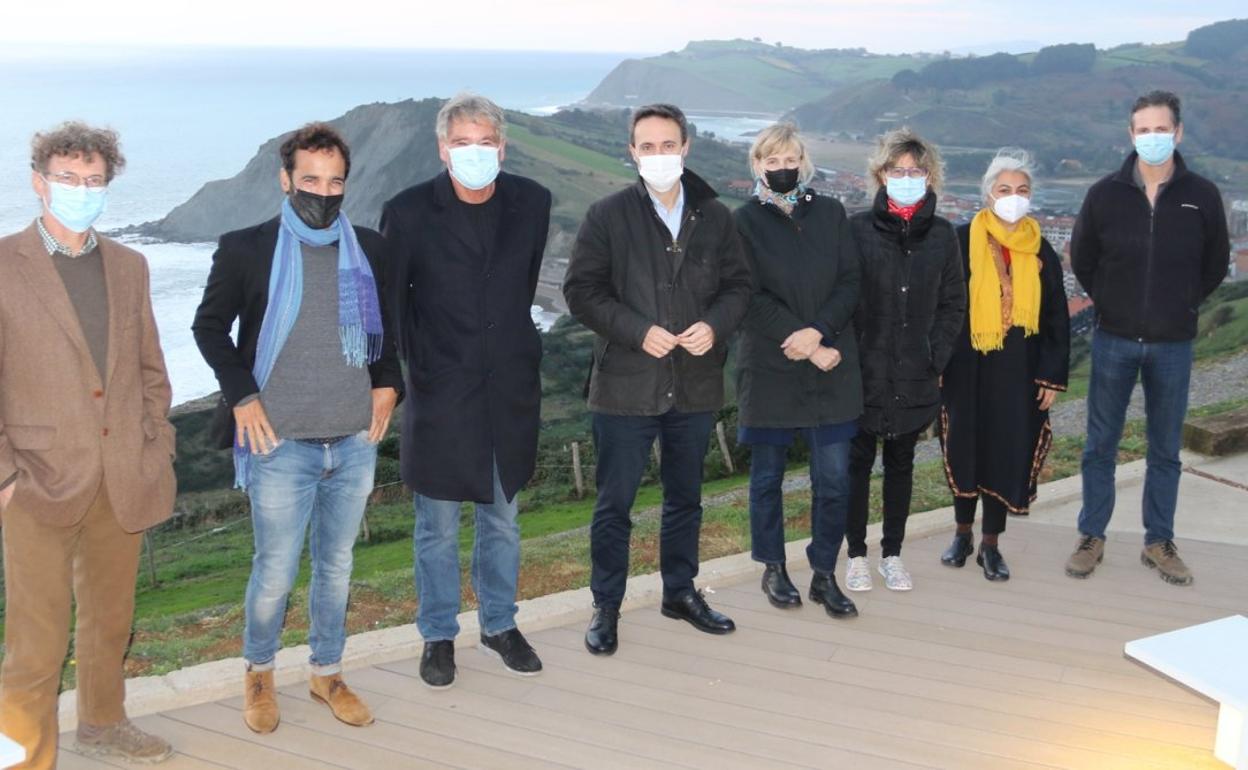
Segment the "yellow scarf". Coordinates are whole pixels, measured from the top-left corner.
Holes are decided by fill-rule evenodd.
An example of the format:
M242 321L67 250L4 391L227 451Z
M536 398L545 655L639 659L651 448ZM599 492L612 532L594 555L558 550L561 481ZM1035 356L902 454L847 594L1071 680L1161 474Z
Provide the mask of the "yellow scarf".
M1024 329L1025 337L1038 333L1041 296L1039 251L1041 243L1040 224L1032 217L1023 217L1011 233L989 209L981 209L971 222L969 250L970 263L969 304L971 340L974 349L983 352L1002 349L1009 326L1018 326ZM1008 249L1011 255L1012 303L1003 309L1001 281L993 248L990 240Z

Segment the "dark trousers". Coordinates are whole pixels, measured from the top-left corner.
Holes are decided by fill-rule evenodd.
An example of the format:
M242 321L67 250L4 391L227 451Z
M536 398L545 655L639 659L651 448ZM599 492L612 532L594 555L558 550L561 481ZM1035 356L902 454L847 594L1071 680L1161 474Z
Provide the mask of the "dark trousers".
M657 416L623 416L594 413L593 428L597 456L596 479L598 494L591 526L591 589L597 607L618 607L624 597L629 568L629 540L632 526L631 509L656 436L660 443L663 498L660 534L660 567L665 598L674 598L693 588L699 560L698 551L702 513L701 500L703 465L714 420L712 412L680 413L673 411Z
M811 541L807 547L807 557L812 569L817 572L830 573L834 571L844 532L848 494L847 472L849 452L848 441L842 441L820 446L815 443L812 431L804 431L811 452L809 468L812 491L811 520ZM754 443L751 448L750 483L749 494L753 560L769 564L782 564L786 561L782 486L789 446Z
M883 535L881 543L882 558L900 555L912 496L914 456L920 431L883 439ZM850 458L850 499L846 536L849 558L867 555L866 536L870 497L870 479L875 460L879 436L861 428L851 443Z
M1007 509L1003 503L991 495L980 495L980 498L971 498L955 497L954 501L955 515L955 520L958 524L973 525L975 520L977 500L983 499L983 516L982 533L986 535L998 535L1004 532L1006 527Z

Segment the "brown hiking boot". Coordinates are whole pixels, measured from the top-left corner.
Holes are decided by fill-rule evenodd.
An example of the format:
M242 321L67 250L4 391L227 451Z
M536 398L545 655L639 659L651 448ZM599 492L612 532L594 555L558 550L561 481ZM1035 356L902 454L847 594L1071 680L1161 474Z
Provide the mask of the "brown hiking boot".
M353 726L364 726L372 723L374 719L368 706L348 688L339 673L328 676L312 675L310 681L310 694L313 699L327 705L338 720Z
M1181 586L1190 585L1193 581L1192 573L1179 556L1172 540L1165 540L1145 546L1141 554L1141 561L1147 567L1157 569L1162 579L1169 583Z
M245 693L243 717L247 726L256 733L269 733L276 729L280 721L280 717L274 684L274 673L272 669L263 671L247 671L245 675Z
M1065 567L1065 571L1068 576L1081 579L1089 577L1103 559L1105 540L1092 536L1082 535L1076 549L1069 558Z
M100 727L81 724L77 727L75 751L89 757L115 757L132 763L151 764L162 762L173 754L173 749L167 741L140 729L126 718L116 724Z

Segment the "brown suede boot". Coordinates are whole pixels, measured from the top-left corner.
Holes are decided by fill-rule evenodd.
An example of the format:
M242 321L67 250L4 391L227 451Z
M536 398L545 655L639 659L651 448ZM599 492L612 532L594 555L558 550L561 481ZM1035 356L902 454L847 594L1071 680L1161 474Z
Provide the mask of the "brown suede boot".
M327 705L338 720L353 726L364 726L372 723L374 719L368 706L348 688L339 673L327 676L312 675L310 679L310 694L313 699Z
M1091 575L1104 558L1105 540L1093 536L1081 535L1079 544L1066 563L1065 571L1068 576L1083 579Z
M274 673L271 669L264 671L247 671L245 675L245 696L243 717L247 726L256 733L269 733L276 729L280 721L280 717L274 684Z
M79 724L76 735L76 750L88 757L115 757L131 763L152 764L163 762L173 754L173 750L168 742L157 736L144 732L126 718L115 724L101 727Z
M1193 576L1190 570L1179 556L1173 541L1168 540L1146 545L1141 554L1141 561L1145 566L1157 569L1163 580L1174 585L1184 586L1189 585L1193 582Z

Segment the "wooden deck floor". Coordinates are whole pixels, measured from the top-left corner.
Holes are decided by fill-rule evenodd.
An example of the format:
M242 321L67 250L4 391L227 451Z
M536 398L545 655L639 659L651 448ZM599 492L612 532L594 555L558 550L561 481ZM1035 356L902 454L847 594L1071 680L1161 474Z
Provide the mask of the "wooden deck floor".
M299 686L281 691L282 726L272 735L255 736L241 723L241 697L137 720L173 741L181 754L161 767L174 770L206 768L363 768L385 770L432 768L823 768L1222 768L1211 755L1217 707L1122 657L1128 640L1248 610L1248 548L1181 539L1179 548L1198 576L1192 588L1172 588L1140 565L1137 536L1111 536L1104 566L1087 582L1066 578L1061 567L1076 537L1070 528L1014 520L1001 545L1015 576L1008 584L989 584L973 564L958 572L937 562L948 534L908 542L904 554L918 588L904 595L882 588L854 596L862 615L851 621L835 621L813 606L785 612L767 606L755 582L715 587L709 601L735 618L739 631L727 637L708 637L647 607L624 614L620 650L613 658L593 658L582 648L582 622L530 635L547 668L538 678L517 678L474 649L459 649L456 687L439 693L421 686L415 660L350 672L347 681L373 705L378 723L363 729L339 724ZM109 767L65 751L63 770ZM794 579L804 587L809 573L795 570Z

